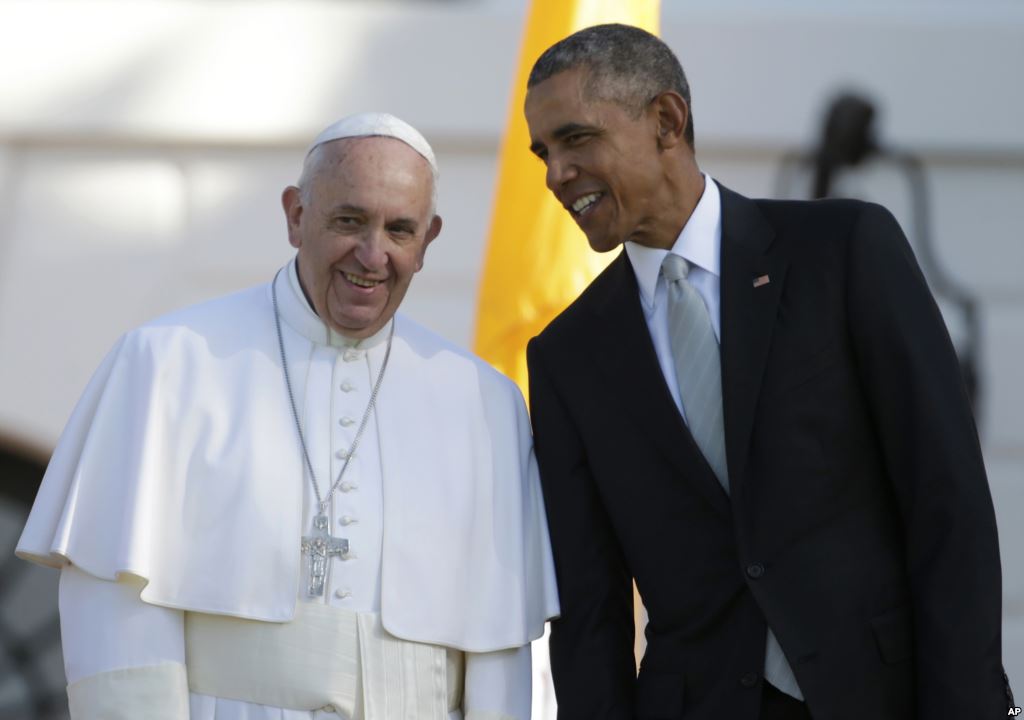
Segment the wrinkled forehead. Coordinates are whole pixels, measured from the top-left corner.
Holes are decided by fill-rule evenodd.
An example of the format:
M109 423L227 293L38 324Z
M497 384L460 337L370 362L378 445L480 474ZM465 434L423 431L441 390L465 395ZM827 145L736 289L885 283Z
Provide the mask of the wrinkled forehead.
M300 186L304 188L306 201L318 196L319 201L334 204L340 195L351 197L371 194L377 202L390 193L396 200L419 207L421 199L425 200L432 214L437 208L437 178L426 158L407 143L392 137L371 136L367 137L348 137L318 144L311 150L304 163Z
M429 186L432 212L436 210L439 179L438 167L432 148L422 134L408 123L388 113L376 112L364 112L345 117L326 127L313 141L307 151L299 184L307 193L313 183L313 177L318 174L324 157L333 157L335 150L339 152L344 148L336 146L339 141L371 140L377 138L392 139L412 149L429 168ZM323 152L324 148L331 148L330 152Z
M364 206L400 208L402 213L433 212L435 196L434 179L428 162L417 152L401 141L387 137L368 137L364 138L348 138L321 144L307 157L309 190L322 206L331 206L339 203Z

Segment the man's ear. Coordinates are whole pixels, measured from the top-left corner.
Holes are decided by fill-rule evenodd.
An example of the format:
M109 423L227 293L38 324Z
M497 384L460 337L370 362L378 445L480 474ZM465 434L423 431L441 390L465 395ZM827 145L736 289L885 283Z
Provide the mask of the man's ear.
M282 192L282 204L286 217L287 227L290 244L296 248L301 247L301 236L298 231L303 210L303 208L300 189L294 186L289 186Z
M442 218L438 215L434 215L426 232L417 265L417 272L422 269L427 246L439 235L442 227Z
M681 143L685 143L685 132L689 119L689 109L685 100L678 93L667 91L658 95L651 103L648 110L655 115L658 131L658 147L663 150L675 147Z

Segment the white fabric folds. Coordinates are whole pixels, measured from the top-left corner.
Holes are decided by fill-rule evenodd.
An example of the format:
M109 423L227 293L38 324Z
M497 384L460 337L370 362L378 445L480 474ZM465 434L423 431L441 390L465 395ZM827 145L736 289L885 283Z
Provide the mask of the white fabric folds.
M179 663L162 663L157 665L129 668L101 673L83 679L68 686L69 713L71 718L86 718L90 720L126 720L144 717L148 720L183 720L189 717L189 699L185 668Z
M274 622L292 621L297 607L304 469L280 368L268 284L173 313L128 333L116 345L94 375L62 435L17 548L20 557L57 568L69 561L96 578L113 580L126 571L147 582L140 599L153 605ZM545 620L558 614L552 559L525 406L516 386L478 359L398 315L390 364L377 401L384 499L381 614L384 629L396 637L478 653L517 647L541 636ZM308 355L311 342L283 307L285 349L290 358Z
M377 615L312 603L299 603L295 620L286 624L272 623L186 612L185 623L188 684L191 692L278 707L311 711L331 706L344 716L372 720L445 720L461 705L463 670L462 653L437 646L400 640L384 632Z

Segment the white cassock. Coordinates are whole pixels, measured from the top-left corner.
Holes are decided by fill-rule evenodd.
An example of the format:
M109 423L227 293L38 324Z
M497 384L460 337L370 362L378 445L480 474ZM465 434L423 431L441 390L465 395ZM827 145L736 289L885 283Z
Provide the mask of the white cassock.
M299 552L317 511L285 388L268 284L172 313L124 335L96 372L59 441L17 549L18 556L61 569L60 610L71 713L80 717L245 720L349 719L356 720L527 720L530 712L530 644L558 611L551 555L525 406L514 384L468 353L397 314L391 353L375 408L328 509L331 535L349 540L349 553L329 560L324 596L309 597L309 560ZM336 479L350 449L385 354L388 329L355 344L327 329L300 292L293 260L276 281L284 342L295 400L322 495Z

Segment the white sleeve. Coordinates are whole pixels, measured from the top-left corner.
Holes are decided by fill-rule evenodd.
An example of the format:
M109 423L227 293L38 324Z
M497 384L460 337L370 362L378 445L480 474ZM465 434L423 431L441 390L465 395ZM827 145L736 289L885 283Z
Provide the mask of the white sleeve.
M61 632L71 718L107 718L114 720L143 717L165 720L189 720L188 689L185 669L184 612L146 604L140 598L143 580L128 576L115 583L99 579L69 565L61 570L59 598Z
M530 720L532 677L531 648L529 644L517 648L485 653L465 653L465 686L463 707L466 720Z

